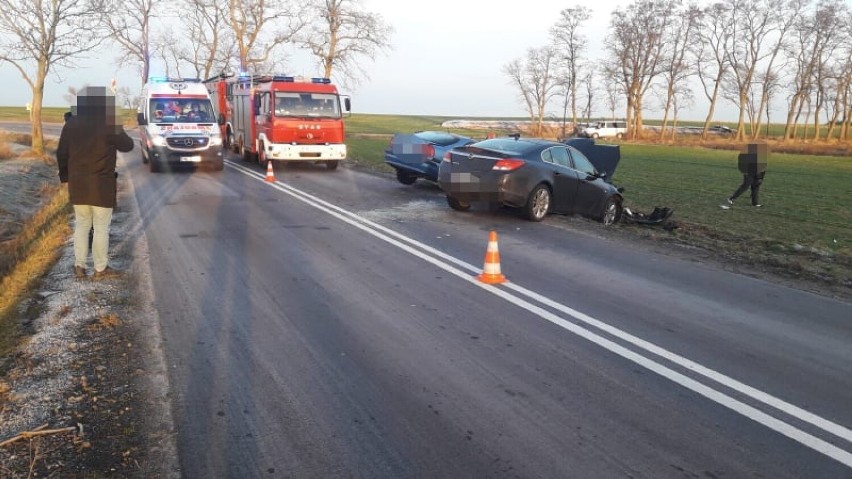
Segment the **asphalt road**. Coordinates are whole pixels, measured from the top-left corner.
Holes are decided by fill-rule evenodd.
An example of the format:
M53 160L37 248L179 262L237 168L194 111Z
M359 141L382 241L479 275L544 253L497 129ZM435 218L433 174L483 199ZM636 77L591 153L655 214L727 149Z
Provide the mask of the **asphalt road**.
M234 159L222 173L188 172L150 174L135 151L125 157L142 216L172 385L182 473L191 477L852 477L852 306L659 253L609 236L605 229L583 219L552 217L540 224L529 223L510 211L457 213L448 208L436 186L424 183L411 187L346 168L334 172L312 165L276 170L277 184L263 182L264 169ZM476 281L491 229L498 232L502 269L511 282L492 288Z
M552 217L535 225L508 211L452 212L435 186L419 182L413 187L346 168L333 172L314 165L277 170L275 185L263 181L264 169L235 160L222 173L149 173L137 150L124 156L122 173L132 180L144 227L170 379L183 477L773 477L852 478L852 305L728 272L697 260L683 259L625 240L594 223L578 218ZM502 270L511 282L493 288L477 281L490 230L498 231Z

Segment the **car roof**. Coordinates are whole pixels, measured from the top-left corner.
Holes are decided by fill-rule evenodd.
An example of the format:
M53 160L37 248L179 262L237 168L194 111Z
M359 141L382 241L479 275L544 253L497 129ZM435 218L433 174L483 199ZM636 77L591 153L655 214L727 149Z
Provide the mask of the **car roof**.
M478 142L473 145L480 148L499 151L522 153L538 149L542 149L549 146L565 146L564 144L554 141L536 138L528 138L500 137L502 138L489 139Z
M421 131L414 133L414 136L433 143L442 144L447 144L454 143L462 139L468 140L469 138L459 135L442 131Z

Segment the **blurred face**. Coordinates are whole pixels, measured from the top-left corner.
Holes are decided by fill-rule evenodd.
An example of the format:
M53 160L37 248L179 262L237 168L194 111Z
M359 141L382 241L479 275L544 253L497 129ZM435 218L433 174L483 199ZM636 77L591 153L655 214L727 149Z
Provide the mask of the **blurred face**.
M104 122L109 125L115 125L118 115L118 106L115 102L115 97L108 91L106 87L87 87L78 92L76 99L76 108L71 108L76 110L78 116Z

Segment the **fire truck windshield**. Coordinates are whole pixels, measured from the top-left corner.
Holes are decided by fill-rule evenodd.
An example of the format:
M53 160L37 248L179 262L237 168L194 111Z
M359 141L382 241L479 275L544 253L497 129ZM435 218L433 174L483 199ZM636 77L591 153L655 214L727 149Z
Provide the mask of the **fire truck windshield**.
M316 117L340 119L341 115L338 96L333 94L317 93L275 92L275 117Z

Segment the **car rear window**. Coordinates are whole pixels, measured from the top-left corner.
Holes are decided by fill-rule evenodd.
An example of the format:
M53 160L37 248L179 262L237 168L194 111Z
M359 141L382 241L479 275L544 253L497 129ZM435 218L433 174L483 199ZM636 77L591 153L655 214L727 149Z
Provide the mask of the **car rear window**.
M417 137L431 143L442 146L446 146L458 142L460 137L449 133L430 131L426 131L424 132L418 132L413 135Z
M514 155L523 155L532 150L540 147L539 145L521 140L510 139L502 138L486 140L476 143L475 146L479 148L502 152Z

